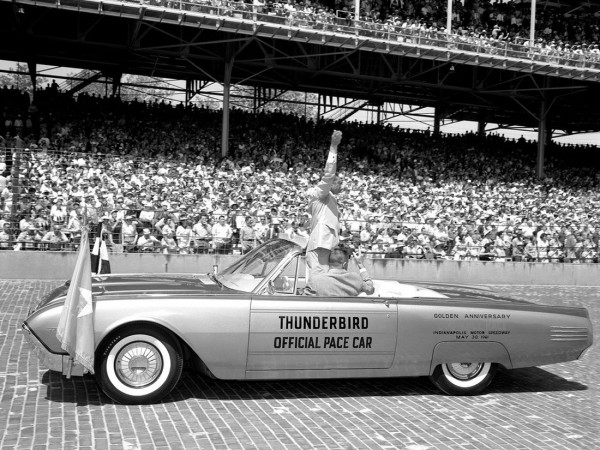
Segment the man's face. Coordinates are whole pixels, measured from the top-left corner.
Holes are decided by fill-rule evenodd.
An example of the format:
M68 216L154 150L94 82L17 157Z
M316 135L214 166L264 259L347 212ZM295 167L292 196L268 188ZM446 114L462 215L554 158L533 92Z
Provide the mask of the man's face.
M336 177L333 182L331 188L331 192L335 195L339 194L342 191L343 185L342 179Z

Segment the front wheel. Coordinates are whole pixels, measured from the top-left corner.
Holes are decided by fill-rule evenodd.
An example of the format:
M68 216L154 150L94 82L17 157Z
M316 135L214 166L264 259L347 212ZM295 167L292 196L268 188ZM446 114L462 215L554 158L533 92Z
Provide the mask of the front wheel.
M493 363L472 363L451 363L438 365L429 379L441 390L445 393L451 395L477 395L484 391L490 384L497 370L497 365Z
M97 381L104 393L116 402L128 404L136 404L153 403L159 401L173 389L179 380L183 366L182 352L178 341L166 332L150 327L130 327L117 332L99 349L96 365Z

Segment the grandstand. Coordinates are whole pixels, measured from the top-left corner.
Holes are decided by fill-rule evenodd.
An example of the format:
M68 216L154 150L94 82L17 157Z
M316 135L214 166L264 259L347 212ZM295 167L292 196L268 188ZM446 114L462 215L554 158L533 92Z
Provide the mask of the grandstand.
M247 215L265 219L265 228L287 234L305 232L304 190L317 178L324 161L322 150L334 126L344 130L342 167L348 190L342 200L345 241L374 256L481 260L598 263L598 149L571 147L569 151L581 164L565 163L558 145L543 146L551 131L578 132L599 131L600 69L594 50L551 53L542 45L498 39L479 31L477 37L432 28L432 22L416 26L322 15L260 11L246 4L219 2L145 4L91 0L0 2L0 58L28 61L33 78L38 63L62 65L87 69L79 87L105 76L114 80L114 93L123 72L186 79L188 101L212 80L226 85L246 84L265 96L288 89L319 93L324 106L334 107L337 96L362 100L361 107L376 107L384 118L395 104L435 108L437 125L431 133L408 132L380 125L310 121L278 113L248 114L226 108L223 113L182 105L128 103L65 92L53 87L37 91L31 122L11 117L4 121L5 175L12 171L13 177L0 181L3 215L0 247L7 249L71 249L76 247L83 205L93 220L101 222L114 251L160 251L185 253L241 250L236 233ZM539 129L539 143L511 142L497 136L441 136L437 129L441 120L471 120L517 126L530 126ZM198 236L204 219L210 223L224 214L232 230L223 247L212 237L203 243ZM11 104L8 114L32 112L20 92L1 92L2 101ZM158 239L146 249L127 240L145 235L145 228ZM175 232L177 246L160 243L169 230Z

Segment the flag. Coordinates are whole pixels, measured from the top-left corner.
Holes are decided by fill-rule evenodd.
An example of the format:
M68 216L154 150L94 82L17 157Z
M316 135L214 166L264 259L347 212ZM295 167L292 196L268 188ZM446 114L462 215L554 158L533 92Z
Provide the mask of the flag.
M98 233L93 246L91 257L91 265L93 273L97 274L101 274L105 273L109 274L111 271L107 248L106 244L103 239L102 234L102 223L100 223L98 227Z
M62 349L68 352L73 360L82 364L90 373L94 374L94 352L95 346L94 337L92 291L91 266L87 229L83 226L79 252L57 329L56 335L61 344Z

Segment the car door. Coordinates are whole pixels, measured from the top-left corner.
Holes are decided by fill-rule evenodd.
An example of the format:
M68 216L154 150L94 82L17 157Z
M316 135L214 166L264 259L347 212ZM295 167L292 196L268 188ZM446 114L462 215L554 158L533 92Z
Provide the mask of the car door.
M391 367L395 354L397 335L397 302L388 299L357 297L346 298L287 295L254 295L251 304L247 371L338 369L383 369Z

